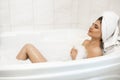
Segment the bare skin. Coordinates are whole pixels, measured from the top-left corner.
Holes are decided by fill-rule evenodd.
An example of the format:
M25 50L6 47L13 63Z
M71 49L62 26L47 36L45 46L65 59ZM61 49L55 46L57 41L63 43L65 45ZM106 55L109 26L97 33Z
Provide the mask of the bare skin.
M97 57L98 56L102 56L102 50L100 46L101 46L101 35L102 37L101 29L101 25L99 20L97 20L97 21L93 23L91 27L89 29L88 34L91 38L91 40L85 40L82 45L84 46L87 52L87 58ZM71 56L72 60L75 60L78 53L77 49L73 48L72 47L70 54L71 52Z
M100 46L101 44L101 34L102 36L101 29L101 25L99 20L97 20L97 21L93 23L91 27L89 29L88 34L91 38L91 40L85 40L82 45L84 46L87 52L87 58L97 57L98 56L102 56L102 51ZM32 44L26 44L21 50L16 57L18 60L25 60L29 58L32 63L42 62L46 62L47 61L44 57L40 51L39 53L39 50L35 48ZM72 48L70 52L70 57L71 55L72 60L75 60L78 53L77 49L73 48Z
M41 53L40 51L39 53L39 50L35 48L32 44L28 44L24 45L24 46L21 50L16 57L18 60L25 60L29 58L32 63L42 62L46 62L47 61Z

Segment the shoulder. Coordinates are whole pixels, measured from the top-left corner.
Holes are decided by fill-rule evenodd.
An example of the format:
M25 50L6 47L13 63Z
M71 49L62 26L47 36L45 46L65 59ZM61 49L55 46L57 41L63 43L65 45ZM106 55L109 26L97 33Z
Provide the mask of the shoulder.
M89 43L90 40L87 40L87 39L83 41L82 45L84 45L84 46Z

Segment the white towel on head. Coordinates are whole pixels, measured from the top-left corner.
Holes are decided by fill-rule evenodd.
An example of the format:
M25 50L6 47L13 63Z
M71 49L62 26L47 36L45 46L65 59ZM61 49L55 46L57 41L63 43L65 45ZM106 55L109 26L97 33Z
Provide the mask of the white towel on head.
M118 40L119 40L119 27L118 26L119 16L114 13L115 12L107 11L109 12L104 12L102 16L103 16L102 23L102 39L104 44L103 47L104 45L104 50L109 47L113 45L120 44Z

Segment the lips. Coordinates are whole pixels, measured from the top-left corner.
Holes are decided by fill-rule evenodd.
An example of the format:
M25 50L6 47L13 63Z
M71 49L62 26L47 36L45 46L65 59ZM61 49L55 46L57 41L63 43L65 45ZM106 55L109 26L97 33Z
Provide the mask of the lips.
M91 32L90 28L89 31L90 32Z

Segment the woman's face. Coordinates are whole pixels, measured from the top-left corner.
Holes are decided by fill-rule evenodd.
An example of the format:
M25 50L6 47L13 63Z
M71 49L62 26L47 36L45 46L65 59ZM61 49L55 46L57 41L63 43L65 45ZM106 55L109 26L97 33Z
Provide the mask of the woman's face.
M99 20L96 20L91 26L89 29L88 34L90 37L94 38L101 39L102 35L101 28L101 24Z

